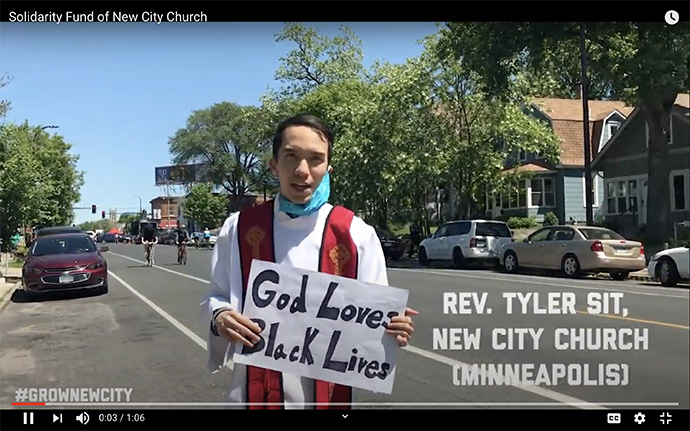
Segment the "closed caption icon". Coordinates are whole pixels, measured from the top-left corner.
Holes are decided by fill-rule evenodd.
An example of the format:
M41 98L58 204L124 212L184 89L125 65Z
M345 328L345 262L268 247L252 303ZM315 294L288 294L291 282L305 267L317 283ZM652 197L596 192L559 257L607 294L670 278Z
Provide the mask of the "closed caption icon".
M607 416L607 422L610 424L620 424L621 422L621 414L619 413L608 413Z

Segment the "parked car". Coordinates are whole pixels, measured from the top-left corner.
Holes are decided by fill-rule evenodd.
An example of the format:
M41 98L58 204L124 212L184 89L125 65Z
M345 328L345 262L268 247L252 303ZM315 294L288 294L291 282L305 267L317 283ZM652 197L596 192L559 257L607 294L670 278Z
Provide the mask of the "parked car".
M622 280L628 278L630 272L644 269L646 265L643 245L639 242L627 240L616 232L605 228L564 225L540 228L521 242L509 243L502 249L499 257L502 267L508 272L514 273L524 268L559 270L568 277L575 278L587 273L608 272L613 279Z
M677 283L683 281L687 282L690 281L690 245L686 244L685 246L672 248L661 251L652 256L648 266L648 273L654 280L658 281L664 286L672 287L677 285Z
M463 266L467 263L480 261L498 263L498 254L503 245L512 242L512 234L507 224L501 221L485 220L468 220L466 221L455 221L443 224L432 236L421 241L418 253L419 262L423 265L428 265L435 260L452 261L455 266Z
M118 236L115 234L111 233L107 233L102 236L102 241L106 243L117 243L118 241Z
M406 250L406 243L400 238L388 231L379 228L375 228L377 234L379 238L386 258L396 261L401 259Z
M171 229L159 229L158 234L159 244L174 245L175 243L175 231Z
M217 239L217 235L212 233L207 242L204 236L204 232L194 232L190 235L191 243L198 248L203 247L214 247L216 243Z
M22 270L22 284L25 291L29 294L60 290L93 289L101 289L105 294L108 290L108 282L107 263L101 253L109 250L107 247L98 248L88 235L84 233L65 233L40 237L34 242L24 263Z

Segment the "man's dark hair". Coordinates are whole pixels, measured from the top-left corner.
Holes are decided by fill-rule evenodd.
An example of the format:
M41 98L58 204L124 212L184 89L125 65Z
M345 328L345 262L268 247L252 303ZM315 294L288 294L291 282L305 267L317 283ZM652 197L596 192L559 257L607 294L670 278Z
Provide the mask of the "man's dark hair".
M274 134L272 151L274 159L278 160L279 151L283 144L283 138L284 132L288 127L297 126L302 126L309 127L321 136L328 144L328 161L330 162L332 154L334 137L332 130L328 127L324 121L314 115L306 114L298 114L279 123Z

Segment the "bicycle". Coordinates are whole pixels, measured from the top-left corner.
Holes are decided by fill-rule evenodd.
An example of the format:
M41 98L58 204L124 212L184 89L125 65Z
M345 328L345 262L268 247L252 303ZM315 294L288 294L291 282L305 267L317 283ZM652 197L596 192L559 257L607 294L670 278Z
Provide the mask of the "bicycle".
M153 245L156 243L154 242L143 241L143 242L145 246L145 253L147 265L148 267L152 267L154 265L153 252Z
M178 244L178 264L182 264L186 265L187 263L187 254L186 249L187 241L183 241Z

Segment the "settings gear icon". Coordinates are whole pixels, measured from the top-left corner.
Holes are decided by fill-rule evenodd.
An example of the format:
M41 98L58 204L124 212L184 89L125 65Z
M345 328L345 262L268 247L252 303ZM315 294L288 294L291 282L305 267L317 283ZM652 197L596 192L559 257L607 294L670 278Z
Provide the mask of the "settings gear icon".
M643 413L639 412L638 413L634 415L634 420L637 424L641 424L645 422L645 416Z

